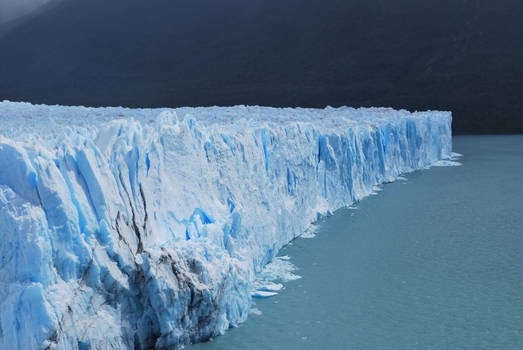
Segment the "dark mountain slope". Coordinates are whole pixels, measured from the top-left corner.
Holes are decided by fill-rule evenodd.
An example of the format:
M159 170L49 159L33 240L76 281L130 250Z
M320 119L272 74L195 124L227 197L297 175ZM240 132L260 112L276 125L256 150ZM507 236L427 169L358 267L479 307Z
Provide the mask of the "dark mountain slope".
M226 0L218 2L209 0L65 0L44 13L18 24L0 38L0 99L23 100L36 103L96 105L157 106L257 104L279 106L323 107L327 105L386 106L411 109L441 109L454 111L454 130L459 133L523 133L523 3L518 0L503 0L495 3L487 0L342 0Z

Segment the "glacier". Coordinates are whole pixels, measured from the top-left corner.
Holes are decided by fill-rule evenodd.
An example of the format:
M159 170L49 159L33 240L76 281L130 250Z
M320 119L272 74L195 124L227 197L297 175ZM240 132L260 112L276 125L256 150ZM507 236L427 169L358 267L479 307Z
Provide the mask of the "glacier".
M452 159L451 112L413 112L381 108L334 108L316 109L253 107L249 106L158 109L97 108L36 105L5 101L0 103L0 349L165 349L209 339L247 319L255 281L280 248L307 230L314 221L342 207L346 207L372 193L375 185L396 180L400 175Z

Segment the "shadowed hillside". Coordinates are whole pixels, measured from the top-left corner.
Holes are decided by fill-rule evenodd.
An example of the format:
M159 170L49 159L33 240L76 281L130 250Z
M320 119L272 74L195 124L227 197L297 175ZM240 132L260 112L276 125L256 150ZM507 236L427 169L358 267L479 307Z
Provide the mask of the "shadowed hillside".
M454 111L454 131L458 133L523 133L523 3L519 0L503 0L495 3L487 0L407 0L397 1L375 0L286 0L226 0L219 2L208 0L89 0L66 0L38 15L22 21L5 33L0 28L0 99L21 100L47 104L120 105L135 107L253 104L279 106L323 107L327 105L388 106L413 110L440 109Z

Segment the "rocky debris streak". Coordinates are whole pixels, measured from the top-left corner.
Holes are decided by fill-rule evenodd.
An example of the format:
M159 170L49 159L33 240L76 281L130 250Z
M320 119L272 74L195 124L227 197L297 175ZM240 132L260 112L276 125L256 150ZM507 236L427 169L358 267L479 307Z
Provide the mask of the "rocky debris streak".
M42 106L7 102L0 102L0 348L43 349L159 349L206 340L247 319L254 279L282 246L305 231L318 218L369 195L376 184L392 181L402 174L451 158L451 114L447 112L412 113L387 109L279 109L247 106L142 110L131 109Z

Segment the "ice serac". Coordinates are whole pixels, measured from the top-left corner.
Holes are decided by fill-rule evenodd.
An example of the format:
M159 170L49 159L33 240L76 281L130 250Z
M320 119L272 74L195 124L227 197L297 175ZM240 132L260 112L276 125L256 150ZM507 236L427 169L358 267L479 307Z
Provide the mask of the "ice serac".
M137 109L40 106L5 101L0 104L0 349L127 349L164 348L206 340L245 320L250 309L252 284L264 265L271 261L282 246L305 231L319 217L367 196L376 184L391 181L403 173L424 168L451 156L451 114L447 112L414 113L376 108L279 109L247 106L142 110Z

